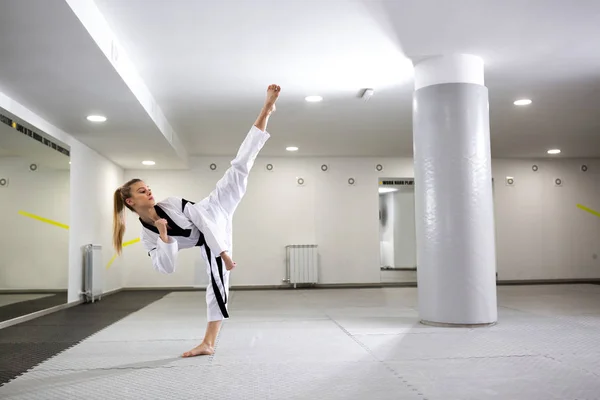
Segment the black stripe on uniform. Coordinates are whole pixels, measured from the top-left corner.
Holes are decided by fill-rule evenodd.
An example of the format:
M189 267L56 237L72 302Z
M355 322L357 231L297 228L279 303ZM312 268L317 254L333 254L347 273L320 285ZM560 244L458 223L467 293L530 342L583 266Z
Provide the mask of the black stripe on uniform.
M208 246L204 246L207 256L210 267L212 285L216 300L224 318L229 318L229 316L221 293L214 276L212 266L212 257L211 252ZM220 281L223 283L224 292L225 288L223 280ZM219 256L216 260L220 260Z
M224 301L226 305L227 303L227 293L225 289L225 284L223 278L223 267L222 258L220 257L216 257L216 260L218 268L220 278L224 288L224 297L225 295Z
M155 204L155 209L158 215L162 218L167 219L168 225L172 228L169 232L169 236L179 236L188 237L192 234L192 229L183 229L177 225L163 209L159 206Z
M169 236L175 236L188 237L192 234L192 229L183 229L177 225L161 207L155 204L155 210L159 217L167 220L169 226L168 233ZM159 234L158 229L153 225L147 223L140 218L139 219L143 226L153 232Z
M185 207L188 203L193 205L196 203L191 201L190 201L186 199L182 199L182 213L185 209Z

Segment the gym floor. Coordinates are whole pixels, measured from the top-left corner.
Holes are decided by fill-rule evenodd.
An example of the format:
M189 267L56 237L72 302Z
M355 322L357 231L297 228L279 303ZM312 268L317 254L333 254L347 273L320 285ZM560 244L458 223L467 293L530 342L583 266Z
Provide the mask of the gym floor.
M201 342L205 326L204 292L125 291L105 297L98 303L81 305L24 323L0 330L0 398L5 399L313 399L478 399L600 399L600 285L498 286L499 323L489 328L437 328L418 324L416 288L283 290L279 291L232 291L230 299L231 319L225 322L219 336L215 356L184 359L179 355Z

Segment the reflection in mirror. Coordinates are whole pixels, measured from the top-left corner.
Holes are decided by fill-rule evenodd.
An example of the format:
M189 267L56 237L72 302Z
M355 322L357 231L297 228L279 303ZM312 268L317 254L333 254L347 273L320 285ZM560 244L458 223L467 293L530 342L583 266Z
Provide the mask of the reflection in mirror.
M15 118L0 107L0 207L3 219L0 231L0 324L33 313L49 309L67 302L68 275L69 171L69 147L34 127Z
M378 187L379 193L380 244L381 282L417 283L416 268L416 246L415 213L414 178L380 178Z

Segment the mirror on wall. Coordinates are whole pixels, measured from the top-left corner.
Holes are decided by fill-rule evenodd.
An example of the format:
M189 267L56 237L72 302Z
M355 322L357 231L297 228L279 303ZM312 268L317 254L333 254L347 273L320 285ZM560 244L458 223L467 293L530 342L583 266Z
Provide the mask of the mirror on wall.
M2 209L3 227L0 231L0 324L21 317L67 303L68 269L70 156L69 147L0 108L0 209Z
M412 283L417 283L415 212L414 178L380 178L378 187L379 195L380 247L381 273L381 281L389 283L393 282Z

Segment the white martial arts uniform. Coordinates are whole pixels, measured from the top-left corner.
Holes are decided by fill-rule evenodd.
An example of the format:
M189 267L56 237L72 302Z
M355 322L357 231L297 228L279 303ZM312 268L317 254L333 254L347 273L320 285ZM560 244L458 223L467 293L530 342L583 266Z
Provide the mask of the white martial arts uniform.
M142 224L141 240L151 259L155 269L162 273L172 273L175 269L178 251L197 246L201 248L201 254L206 263L209 282L206 292L207 312L208 322L229 318L227 303L229 291L229 273L223 264L220 254L226 250L231 257L232 243L232 216L246 192L248 176L258 154L270 136L268 132L260 130L253 125L238 151L237 155L224 175L217 183L216 188L202 201L195 203L179 197L170 197L156 204L155 209L158 215L168 221L168 230L169 244L160 239L158 228L139 219Z

